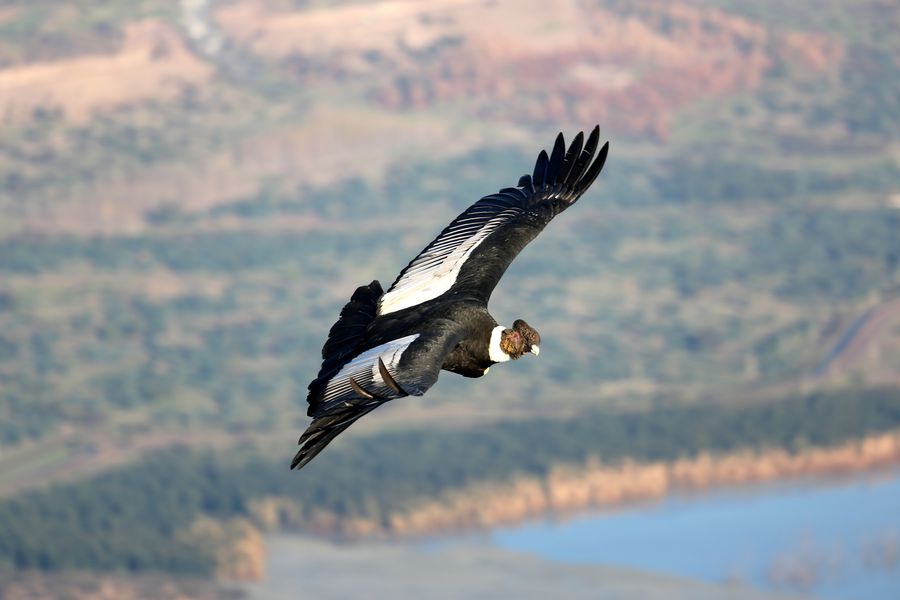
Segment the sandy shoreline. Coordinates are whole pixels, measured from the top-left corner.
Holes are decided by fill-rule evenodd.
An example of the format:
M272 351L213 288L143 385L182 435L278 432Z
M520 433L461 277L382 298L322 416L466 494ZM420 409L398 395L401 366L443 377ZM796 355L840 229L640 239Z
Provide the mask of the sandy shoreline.
M556 597L577 600L594 600L598 598L624 598L640 600L799 600L805 596L757 590L741 583L710 583L674 576L622 567L591 565L567 565L544 560L533 555L477 545L461 545L425 553L418 546L380 542L341 545L306 536L277 534L267 540L269 555L267 576L259 582L240 585L249 600L293 600L297 598L340 598L350 600L376 598L406 598L443 600L447 598L515 598L525 600L542 600Z
M456 490L436 499L420 503L410 510L391 514L386 519L348 518L319 513L311 519L300 518L300 509L288 498L269 498L255 506L254 520L269 531L298 529L320 535L354 539L372 538L376 539L418 537L482 530L547 516L571 514L597 508L614 507L660 499L672 493L695 492L800 478L845 475L900 464L900 431L872 436L831 447L813 448L794 453L780 449L759 452L747 451L718 455L704 453L692 458L646 463L627 461L617 465L604 464L599 458L582 465L566 465L555 468L544 477L520 477L508 482L479 484Z

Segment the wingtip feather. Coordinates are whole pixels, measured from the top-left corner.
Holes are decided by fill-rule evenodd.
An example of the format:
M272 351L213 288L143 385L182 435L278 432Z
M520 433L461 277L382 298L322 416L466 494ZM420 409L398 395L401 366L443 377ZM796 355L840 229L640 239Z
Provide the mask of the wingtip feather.
M532 178L530 174L526 174L521 176L517 184L517 188L524 188L533 191L533 187Z
M307 464L335 439L339 435L360 418L366 415L379 406L382 402L373 402L347 410L341 409L329 414L324 414L316 417L299 439L298 443L302 446L297 452L291 462L291 470L301 469Z
M549 154L543 149L538 155L532 176L523 175L516 186L531 194L557 185L568 190L567 195L575 194L571 202L591 185L603 168L608 152L609 142L605 143L600 152L596 154L600 139L600 127L598 123L589 133L586 140L584 132L577 132L567 150L562 131L557 134L552 150Z
M595 128L591 133L579 155L576 159L569 176L570 180L577 182L582 178L586 170L590 164L597 146L599 139L599 130Z
M582 150L584 136L583 132L578 132L572 141L567 152L566 152L560 177L560 181L569 181L574 166Z
M312 444L303 447L296 453L291 463L290 470L300 470L305 466L327 446L331 439L320 439L322 440L317 440Z
M550 156L544 183L549 186L562 182L561 174L566 152L564 137L561 131L557 136Z
M542 188L545 183L545 179L549 162L549 158L547 153L545 150L541 150L536 162L533 175L532 176L532 182L535 188Z
M608 154L609 146L609 142L607 141L600 150L597 156L587 170L585 174L579 181L577 185L580 191L586 190L593 182L602 170L605 164Z

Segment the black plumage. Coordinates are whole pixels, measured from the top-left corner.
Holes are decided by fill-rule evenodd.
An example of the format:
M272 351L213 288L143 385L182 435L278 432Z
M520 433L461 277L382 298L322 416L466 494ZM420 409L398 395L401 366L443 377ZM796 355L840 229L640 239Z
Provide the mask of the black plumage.
M386 293L377 280L358 288L341 312L323 348L320 374L309 384L308 413L314 419L299 441L302 446L292 461L291 468L301 468L352 423L385 402L409 395L423 395L436 381L441 369L472 377L481 377L491 365L539 351L540 334L520 319L510 328L500 327L486 308L493 290L513 259L555 216L576 202L601 172L608 152L608 142L599 149L599 127L595 127L585 142L583 133L578 133L567 150L561 132L557 137L551 154L541 150L532 173L521 177L516 188L505 188L476 202L449 224L399 275Z

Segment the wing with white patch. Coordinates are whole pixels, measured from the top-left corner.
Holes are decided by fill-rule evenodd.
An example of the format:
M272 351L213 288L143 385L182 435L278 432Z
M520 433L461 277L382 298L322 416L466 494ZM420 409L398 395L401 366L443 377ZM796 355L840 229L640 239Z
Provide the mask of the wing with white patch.
M523 176L516 188L507 188L481 199L460 215L402 271L389 290L378 301L378 314L383 315L409 308L437 298L449 292L461 292L486 302L500 278L515 257L557 214L573 204L588 188L602 169L608 152L608 143L603 146L595 158L599 140L599 127L595 127L585 144L583 133L577 134L567 151L562 134L558 136L551 155L541 151L532 174Z
M391 399L409 394L400 392L391 372L396 373L399 367L400 360L404 353L421 334L413 334L386 343L361 353L342 367L338 373L327 381L315 405L315 411L311 416L321 412L328 412L329 408L343 402L350 401L361 395L359 389L363 390L370 396Z
M397 338L363 351L348 361L335 373L322 375L309 385L309 415L314 419L298 442L302 447L293 459L291 468L301 468L338 435L358 419L388 401L410 395L422 395L436 382L444 359L462 338L458 325L444 320L431 321L429 330Z

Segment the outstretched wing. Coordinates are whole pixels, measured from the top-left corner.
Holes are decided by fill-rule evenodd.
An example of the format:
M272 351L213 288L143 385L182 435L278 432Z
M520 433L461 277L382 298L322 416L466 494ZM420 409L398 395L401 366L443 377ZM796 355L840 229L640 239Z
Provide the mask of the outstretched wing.
M513 259L555 216L573 204L588 188L602 169L608 152L608 141L594 158L599 140L599 127L595 127L585 143L583 133L577 134L567 151L561 132L557 137L552 153L540 152L532 175L523 175L516 188L507 188L479 200L460 215L402 271L389 290L379 300L377 313L383 315L409 308L448 294L469 296L487 303L494 288Z
M461 333L457 324L444 320L430 322L428 330L391 340L364 351L347 362L333 375L316 378L310 385L308 414L314 419L297 443L302 446L291 463L291 469L302 468L338 435L354 422L387 401L411 395L422 395L436 382L444 360L461 339Z

